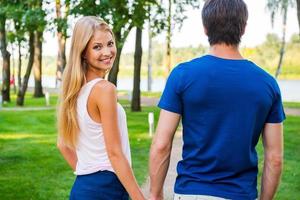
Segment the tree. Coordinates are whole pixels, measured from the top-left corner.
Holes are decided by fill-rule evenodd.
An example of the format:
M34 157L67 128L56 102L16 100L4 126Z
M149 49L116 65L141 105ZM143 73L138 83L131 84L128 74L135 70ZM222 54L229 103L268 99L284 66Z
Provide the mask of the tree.
M179 30L182 26L183 22L186 18L185 12L188 6L190 6L194 8L199 8L200 4L201 3L197 0L187 0L183 1L173 0L168 0L168 4L167 27L167 33L166 40L167 42L166 47L166 61L165 76L170 73L171 69L171 45L172 31L172 27L175 27L175 24L179 26Z
M162 11L162 10L158 4L154 1L153 2L142 0L136 0L135 2L134 0L135 7L134 5L133 23L135 24L136 30L136 42L135 46L134 63L134 76L132 97L131 106L131 110L134 111L141 111L140 96L140 76L141 72L142 54L142 29L144 24L146 20L151 18L151 14L149 8L151 4L155 5L154 9L158 11L157 13L163 12ZM154 29L159 32L164 26L163 27L164 22L162 21L153 20L152 19L153 23L151 27L151 20L149 20L149 29L155 28ZM153 30L149 30L151 34L152 31ZM150 40L149 43L151 42Z
M18 92L17 97L17 105L22 106L24 105L24 98L27 90L28 84L28 82L30 75L34 62L35 58L37 63L41 63L41 56L40 58L38 54L34 54L36 50L40 51L40 57L41 55L42 50L41 48L39 49L40 42L39 38L43 38L38 34L42 33L46 24L45 23L44 16L45 18L45 13L38 4L39 4L39 0L28 0L26 1L22 1L23 8L25 12L22 18L24 25L24 29L28 36L29 56L28 62L25 75L24 76L21 87ZM42 65L38 65L39 68Z
M151 26L151 17L149 17L148 26L148 40L149 38L148 47L148 61L147 66L148 68L147 73L148 71L147 76L147 89L148 91L152 91L152 38L153 36ZM151 7L149 4L148 9L148 13L152 12L151 11Z
M56 76L56 85L58 81L61 81L62 74L66 65L66 49L67 31L68 25L67 23L69 14L70 6L70 0L66 0L64 1L65 7L65 11L63 16L62 13L62 4L60 0L56 0L56 19L55 19L57 31L58 45L57 65Z
M172 34L171 30L172 22L171 24L172 12L172 0L169 0L168 5L168 9L167 26L167 35L166 39L167 43L166 58L166 70L165 72L167 77L167 73L168 75L171 69L171 38Z
M281 42L280 55L276 71L275 76L276 79L279 75L281 71L283 59L285 51L286 41L286 27L287 17L288 7L292 5L294 5L293 4L292 0L268 0L267 3L267 8L270 10L271 14L271 19L272 25L273 25L276 12L280 11L282 14L282 37Z
M35 51L34 44L34 34L31 30L31 32L29 32L29 58L26 70L21 87L18 91L17 95L17 99L16 104L19 106L23 106L24 104L24 99L28 85L28 83L29 79L33 64L34 60L34 49Z
M17 81L18 91L21 87L21 73L22 59L22 55L21 50L23 41L25 41L25 35L24 24L22 21L22 17L24 14L24 6L21 2L17 0L13 6L13 12L9 12L9 18L12 19L13 23L14 30L9 31L8 33L9 37L8 38L11 44L16 43L17 43L18 51L18 66Z
M2 88L1 90L3 101L5 101L9 102L10 100L10 54L8 50L7 49L6 30L7 11L9 10L9 6L8 2L4 1L1 1L0 4L1 9L0 12L0 48L2 56L3 63L2 74Z
M297 10L298 26L299 26L299 37L300 35L300 0L296 0Z
M35 47L34 54L34 61L33 65L34 73L34 78L35 82L34 87L34 92L33 96L36 97L44 97L42 83L42 50L43 38L43 34L46 24L45 18L46 12L42 9L42 5L43 1L38 0L34 0L32 4L32 9L34 9L36 21L36 28L34 32L34 49Z
M133 91L131 105L131 110L134 111L141 111L140 96L140 74L141 70L142 54L142 29L139 27L137 27L136 30L136 41L135 45L134 64L134 76Z

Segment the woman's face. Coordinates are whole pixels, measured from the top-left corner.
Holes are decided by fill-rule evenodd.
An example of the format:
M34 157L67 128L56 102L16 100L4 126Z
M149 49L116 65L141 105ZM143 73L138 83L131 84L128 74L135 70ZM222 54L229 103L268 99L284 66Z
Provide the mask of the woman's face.
M88 44L85 51L84 58L86 61L88 65L88 70L91 68L105 73L110 69L111 69L116 56L116 48L114 39L112 35L109 31L101 30L96 30L93 35Z

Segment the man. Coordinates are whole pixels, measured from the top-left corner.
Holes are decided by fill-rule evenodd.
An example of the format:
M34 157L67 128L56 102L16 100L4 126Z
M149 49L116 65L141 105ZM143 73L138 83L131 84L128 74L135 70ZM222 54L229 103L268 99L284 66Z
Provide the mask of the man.
M260 200L269 200L273 198L280 180L283 158L283 139L282 122L285 118L280 91L275 79L253 63L243 58L240 53L238 47L241 38L244 33L248 16L247 5L241 0L207 0L202 11L202 20L210 45L209 54L178 65L170 74L165 89L158 105L161 109L157 130L151 147L150 158L150 199L155 200L163 199L163 185L168 168L173 137L180 119L182 118L183 130L183 147L182 160L177 163L177 176L174 189L175 194L174 199L186 200L191 199L254 199L258 198L257 189L258 158L255 148L262 132L264 151L264 164Z

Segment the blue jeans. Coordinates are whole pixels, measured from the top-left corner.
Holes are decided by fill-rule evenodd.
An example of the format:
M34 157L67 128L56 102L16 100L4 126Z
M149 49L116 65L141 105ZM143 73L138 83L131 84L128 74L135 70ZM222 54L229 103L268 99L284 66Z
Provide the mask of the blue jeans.
M128 200L129 198L128 194L116 175L112 172L108 171L101 171L90 174L84 175L78 175L73 185L70 196L70 200Z

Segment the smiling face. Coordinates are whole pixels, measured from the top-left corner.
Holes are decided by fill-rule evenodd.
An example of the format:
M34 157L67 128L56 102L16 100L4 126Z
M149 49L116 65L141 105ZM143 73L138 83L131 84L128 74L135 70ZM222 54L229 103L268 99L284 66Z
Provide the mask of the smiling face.
M83 57L88 65L87 70L95 72L101 76L103 76L112 68L116 55L116 50L115 41L112 35L109 31L105 30L96 30L90 40L86 47L86 49Z

